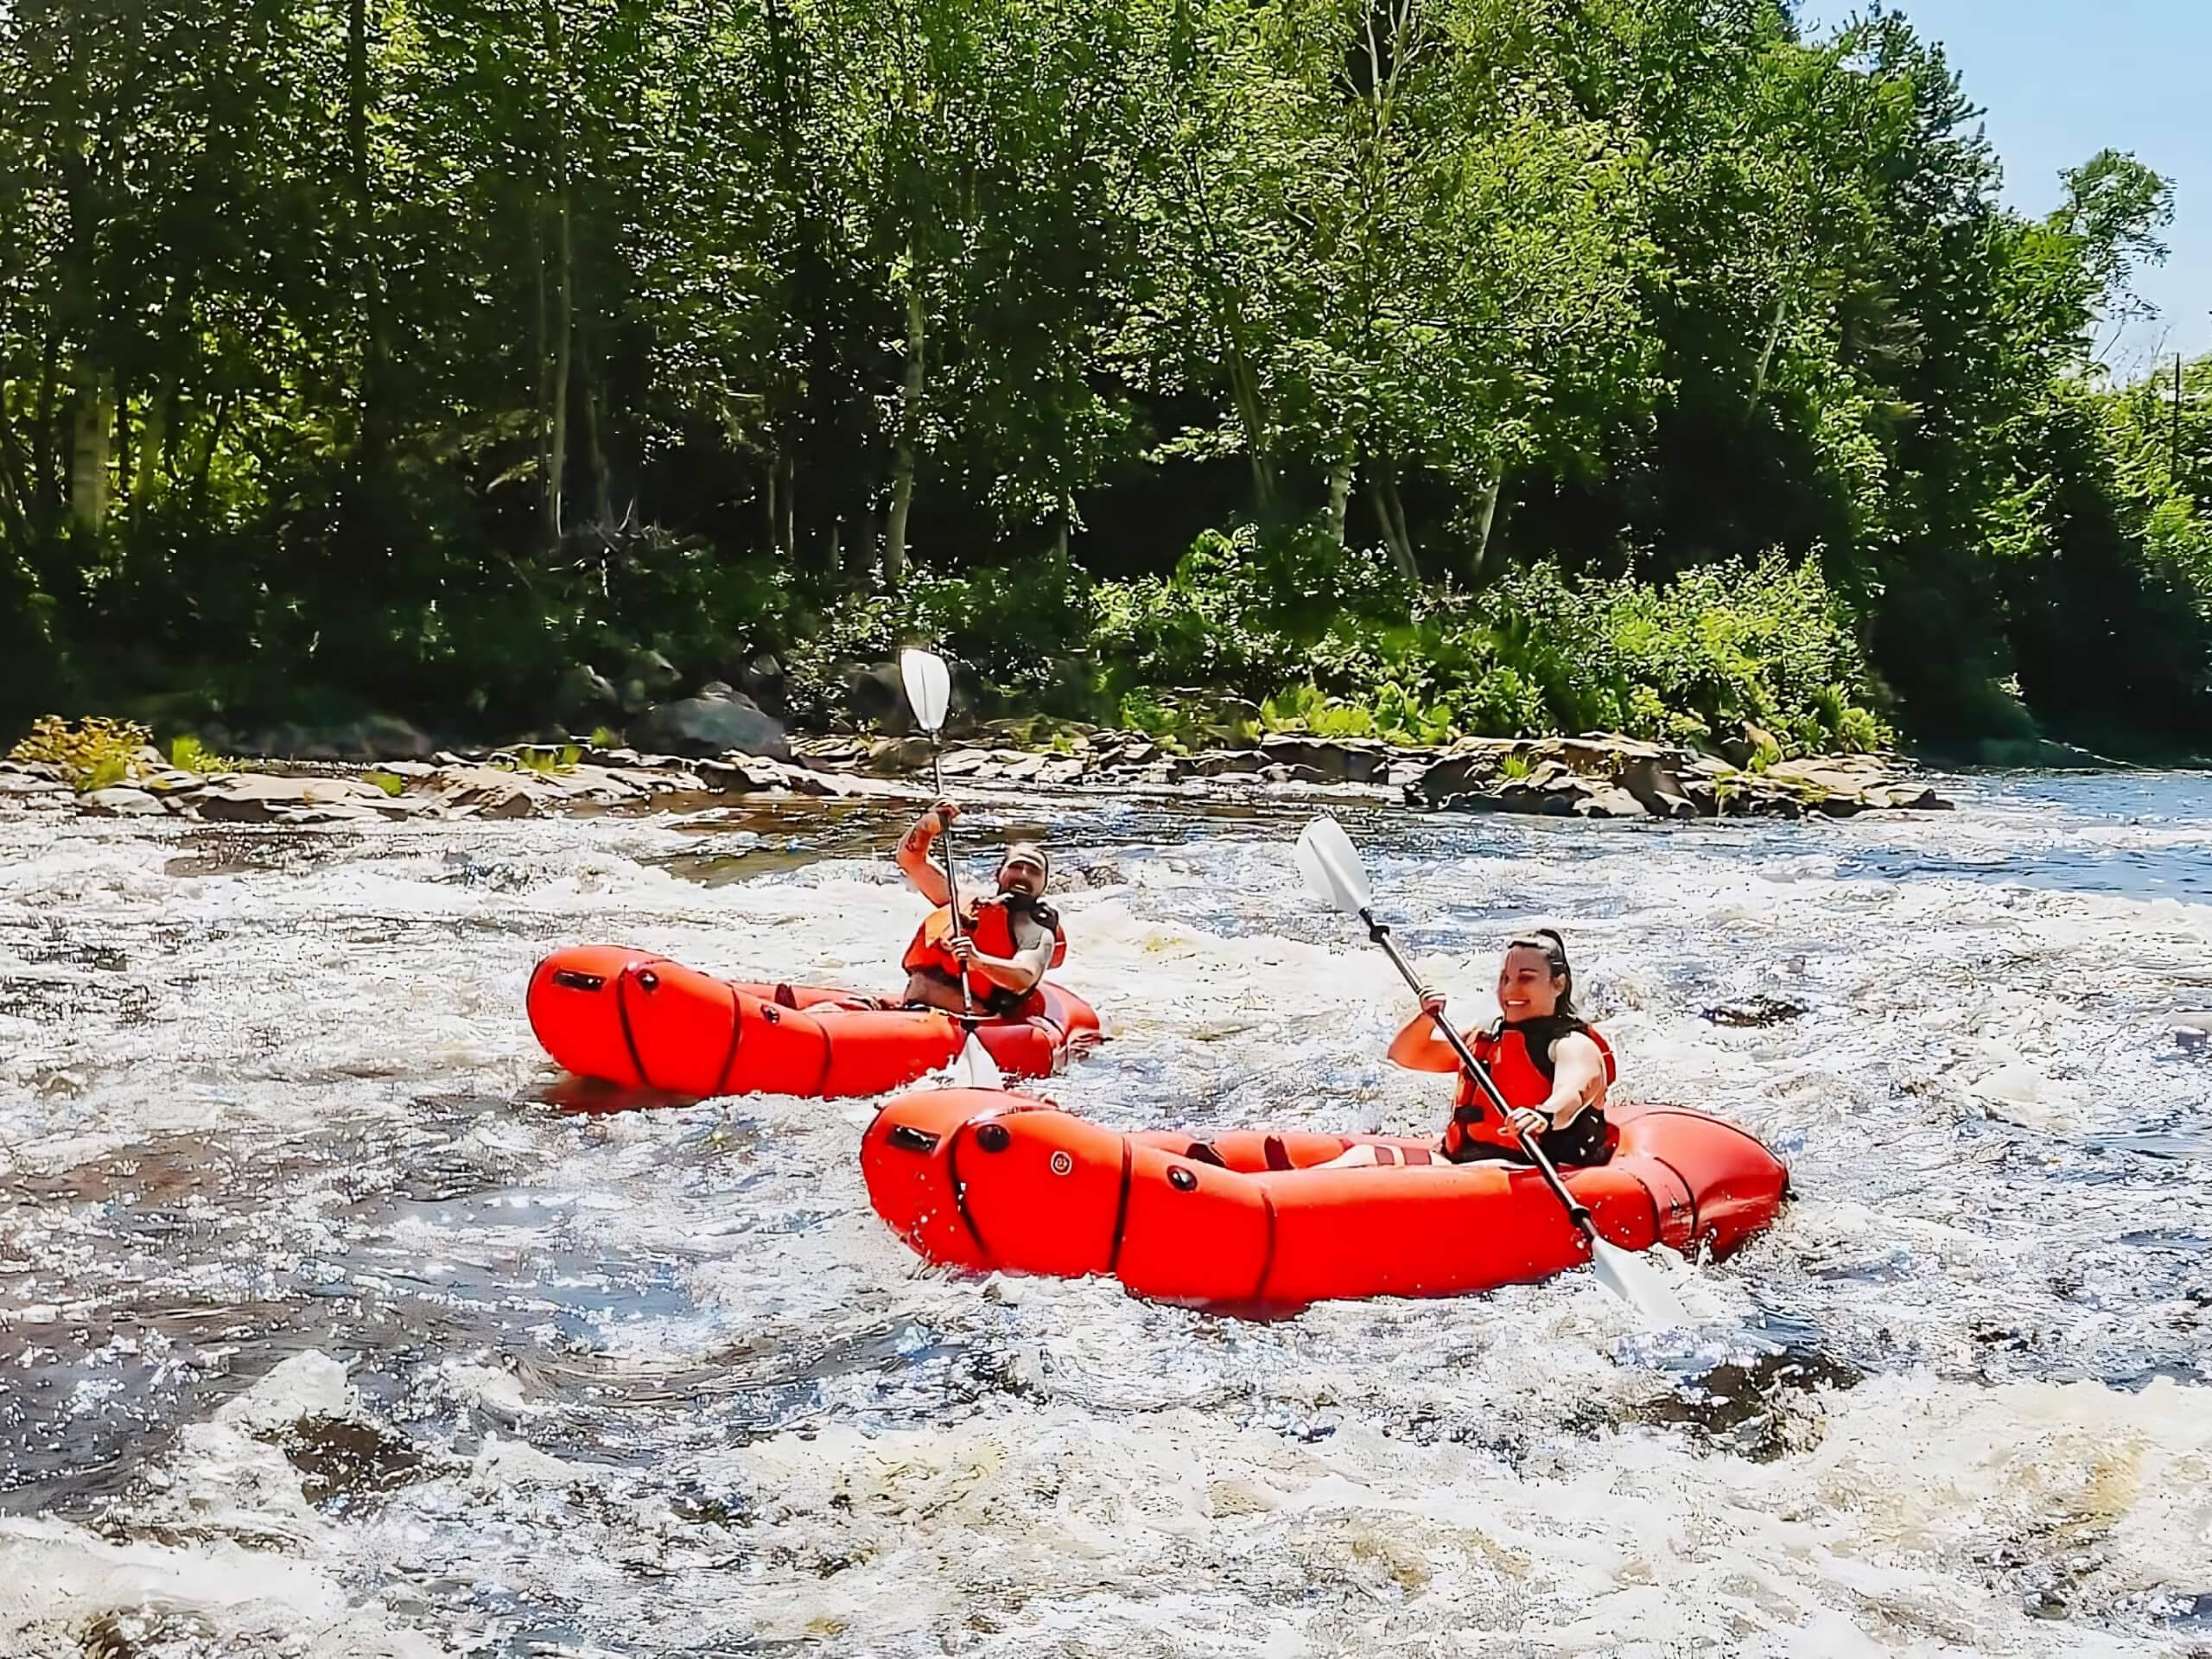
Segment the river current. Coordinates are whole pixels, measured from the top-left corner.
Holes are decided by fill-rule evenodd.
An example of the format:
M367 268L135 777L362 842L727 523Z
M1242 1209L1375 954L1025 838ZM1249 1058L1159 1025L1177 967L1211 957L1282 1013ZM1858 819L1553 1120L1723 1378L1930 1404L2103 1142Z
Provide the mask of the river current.
M961 1279L923 1267L870 1212L855 1156L871 1103L749 1097L654 1111L588 1112L540 1054L521 1012L531 964L562 943L631 942L727 975L880 987L921 908L882 856L898 822L885 803L735 815L287 830L0 817L0 1654L47 1656L992 1655L2212 1655L2212 783L2143 775L1950 779L1957 812L1796 824L1599 824L1344 809L1408 950L1471 1021L1509 931L1557 923L1634 1096L1703 1104L1746 1124L1790 1160L1797 1197L1777 1227L1732 1261L1672 1271L1695 1326L1650 1332L1583 1273L1478 1299L1330 1305L1267 1323L1143 1304L1109 1282ZM1441 1086L1381 1060L1408 997L1386 961L1300 890L1288 849L1308 805L1073 795L979 801L971 824L1048 831L1073 950L1064 979L1102 1009L1113 1040L1046 1093L1116 1126L1281 1124L1425 1133L1442 1117Z

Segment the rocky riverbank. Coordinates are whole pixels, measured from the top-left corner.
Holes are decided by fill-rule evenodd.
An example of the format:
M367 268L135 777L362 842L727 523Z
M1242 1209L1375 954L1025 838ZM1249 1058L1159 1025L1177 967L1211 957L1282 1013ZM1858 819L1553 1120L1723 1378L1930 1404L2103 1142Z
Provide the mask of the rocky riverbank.
M947 789L1109 786L1226 793L1254 791L1345 793L1425 808L1597 817L1850 815L1870 810L1940 810L1949 805L1897 756L1828 757L1739 768L1701 753L1601 734L1574 738L1465 739L1441 749L1407 749L1373 741L1272 734L1250 745L1189 752L1135 732L1058 728L1041 741L1036 728L1011 721L950 744L942 760ZM930 785L931 747L920 737L833 736L781 739L777 757L732 750L715 757L675 756L583 745L531 745L358 766L333 761L240 763L236 769L181 769L152 748L139 751L121 780L79 791L63 766L38 761L0 763L0 813L73 810L94 816L301 824L423 819L516 818L579 812L701 810L727 798L763 794L827 797L921 795Z
M1566 738L1465 739L1440 749L1406 748L1368 740L1270 734L1252 745L1196 751L1170 750L1141 733L1104 731L1060 735L1053 747L963 747L946 753L944 775L996 784L1075 784L1111 780L1128 785L1351 789L1423 808L1603 817L1851 815L1868 810L1942 810L1948 806L1900 756L1869 755L1814 758L1741 769L1713 756L1611 734ZM793 741L793 753L815 764L899 774L926 767L930 753L925 740L835 737Z

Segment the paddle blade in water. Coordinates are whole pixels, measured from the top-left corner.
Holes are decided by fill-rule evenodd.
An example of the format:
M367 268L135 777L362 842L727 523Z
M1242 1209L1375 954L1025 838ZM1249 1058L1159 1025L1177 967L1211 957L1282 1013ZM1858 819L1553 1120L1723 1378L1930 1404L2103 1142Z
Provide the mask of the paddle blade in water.
M1323 815L1311 822L1301 834L1295 851L1298 866L1313 893L1323 903L1343 912L1357 915L1372 907L1371 891L1357 853L1341 824L1335 818Z
M1656 1326L1683 1327L1692 1321L1656 1267L1642 1255L1622 1249L1600 1237L1592 1238L1592 1264L1602 1285L1638 1311Z
M954 1064L954 1079L957 1085L965 1088L997 1090L1004 1087L1004 1078L999 1066L974 1032L970 1031Z
M918 725L925 732L933 735L941 730L948 714L950 697L950 673L946 663L936 654L918 649L907 649L901 653L900 665L903 685Z

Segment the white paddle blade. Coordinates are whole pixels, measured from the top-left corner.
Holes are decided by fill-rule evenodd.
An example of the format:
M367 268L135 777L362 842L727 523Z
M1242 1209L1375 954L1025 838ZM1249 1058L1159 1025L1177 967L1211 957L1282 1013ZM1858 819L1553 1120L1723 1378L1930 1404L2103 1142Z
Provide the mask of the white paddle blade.
M1357 915L1372 907L1372 893L1358 856L1342 825L1333 817L1321 816L1311 822L1300 835L1296 849L1297 865L1313 893L1322 903L1347 914Z
M997 1064L971 1029L955 1062L953 1069L955 1081L958 1086L969 1089L997 1090L1004 1088L1004 1077Z
M933 736L944 727L949 709L950 686L949 669L944 659L932 652L912 648L903 651L900 660L901 680L918 726Z
M1601 1283L1614 1294L1640 1312L1656 1325L1671 1328L1689 1325L1691 1319L1656 1266L1638 1253L1629 1251L1600 1237L1592 1238L1592 1265Z

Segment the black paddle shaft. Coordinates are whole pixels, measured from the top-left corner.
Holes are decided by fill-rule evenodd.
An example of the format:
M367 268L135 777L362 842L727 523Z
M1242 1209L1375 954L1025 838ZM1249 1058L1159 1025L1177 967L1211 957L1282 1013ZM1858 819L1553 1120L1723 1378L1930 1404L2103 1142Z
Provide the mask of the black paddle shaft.
M1511 1122L1511 1110L1490 1074L1440 1008L1427 1008L1433 1024L1453 1050L1465 1074L1482 1090L1506 1122ZM1533 1137L1516 1131L1520 1145L1578 1227L1594 1243L1597 1235L1592 1214L1565 1185L1556 1169ZM1397 948L1387 925L1377 921L1368 908L1358 912L1372 941L1378 944L1418 995L1425 988Z
M951 930L955 938L962 937L963 925L957 887L957 868L950 825L940 814L939 838L942 842L948 893ZM945 798L942 779L941 745L932 733L933 780L938 802ZM963 1018L971 1023L976 1018L972 992L964 967L959 976L963 1001Z

